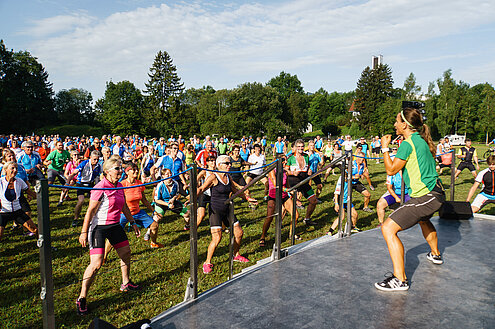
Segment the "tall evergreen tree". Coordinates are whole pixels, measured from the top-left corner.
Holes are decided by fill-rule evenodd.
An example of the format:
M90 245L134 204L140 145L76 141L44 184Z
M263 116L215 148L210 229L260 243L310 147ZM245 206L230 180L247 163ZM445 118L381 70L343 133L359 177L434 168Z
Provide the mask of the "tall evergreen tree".
M177 73L177 69L173 63L172 59L166 51L159 51L156 56L152 66L148 74L149 78L148 82L145 84L146 88L145 94L147 94L149 103L151 107L165 111L169 110L178 100L184 89L184 84L180 82L180 79Z
M356 111L360 112L359 119L359 125L362 130L372 131L375 125L384 121L383 119L376 110L381 105L393 94L393 83L392 72L390 68L387 64L380 64L374 69L367 67L364 69L357 84L355 103Z
M54 113L52 84L48 80L48 74L42 64L39 63L36 58L26 51L15 52L7 49L3 41L4 40L0 40L0 114L1 118L0 123L0 130L4 132L14 132L27 133L32 132L35 128L40 127L48 123L52 120Z
M404 99L409 101L416 100L417 96L421 90L420 86L416 84L416 79L415 75L411 72L404 82L403 90L404 94Z

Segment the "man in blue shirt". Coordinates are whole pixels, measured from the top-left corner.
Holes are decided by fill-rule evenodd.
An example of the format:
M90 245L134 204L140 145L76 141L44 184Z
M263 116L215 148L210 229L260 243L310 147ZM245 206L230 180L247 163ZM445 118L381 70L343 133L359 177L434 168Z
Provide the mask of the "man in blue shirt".
M178 156L179 147L177 142L173 142L170 147L170 154L159 158L150 170L152 180L155 181L157 176L156 174L157 170L161 171L162 168L166 168L170 170L172 174L173 178L179 185L179 193L184 196L188 194L186 190L188 186L187 182L185 178L184 174L180 174L184 169L184 163L182 159Z
M34 181L43 179L45 177L41 171L42 167L42 162L40 157L34 150L34 143L31 141L27 141L22 144L23 150L17 157L17 163L22 164L25 169L29 180L33 185Z

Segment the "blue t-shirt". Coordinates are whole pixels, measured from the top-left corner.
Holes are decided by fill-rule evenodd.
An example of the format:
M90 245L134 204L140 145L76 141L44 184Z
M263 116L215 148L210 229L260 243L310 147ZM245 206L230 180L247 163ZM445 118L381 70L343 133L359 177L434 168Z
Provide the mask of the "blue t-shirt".
M158 184L158 185L155 191L154 200L161 200L167 202L178 193L179 187L177 183L174 180L170 190L170 192L165 183L167 181L163 181Z
M315 146L318 150L322 148L323 144L323 140L321 138L319 141L318 139L315 143Z
M17 160L18 164L22 164L26 170L29 170L33 168L38 164L41 164L41 159L38 154L33 153L30 155L28 155L24 152L22 152Z
M276 153L283 153L285 144L282 142L277 142L279 141L275 142Z
M386 183L393 186L391 187L393 188L395 193L399 196L401 195L401 188L402 176L400 171L394 175L389 175L388 174ZM408 190L407 186L406 185L405 187L406 195Z
M318 170L318 165L321 161L321 158L319 154L315 152L315 153L309 155L309 168L311 169L312 173L316 173Z
M248 162L249 154L250 154L249 149L246 149L245 153L241 147L240 151L240 155L243 160L247 162Z
M161 167L169 169L172 173L173 177L173 180L177 181L180 180L180 176L174 176L177 175L183 171L183 161L178 157L177 156L174 160L169 156L165 156L158 159L158 160L155 166L155 167L159 168Z
M90 183L94 182L96 178L98 178L102 171L102 168L99 163L96 164L94 168L93 168L89 159L81 162L76 168L78 170L77 181L79 183Z
M364 163L362 163L358 166L356 161L354 159L352 167L352 176L359 175L357 174L362 175L364 171ZM359 179L354 179L353 177L352 182L352 184L355 184L359 182Z

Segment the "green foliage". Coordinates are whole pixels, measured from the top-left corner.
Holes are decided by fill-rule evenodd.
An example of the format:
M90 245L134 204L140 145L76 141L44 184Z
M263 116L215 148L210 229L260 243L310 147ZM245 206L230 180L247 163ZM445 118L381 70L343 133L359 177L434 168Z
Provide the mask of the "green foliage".
M355 109L360 113L359 118L359 126L361 130L368 131L372 131L374 126L381 122L383 122L384 118L379 116L376 111L387 99L393 95L393 83L392 72L389 66L385 64L380 64L377 68L373 69L366 67L362 73L357 85L355 98Z
M180 96L184 89L184 86L177 74L177 70L170 55L165 51L159 51L155 57L154 62L148 74L149 80L145 85L147 89L145 92L148 97L147 99L151 107L167 111L170 107L174 106L176 99Z
M415 75L411 72L404 82L403 91L403 97L405 100L412 101L417 100L417 94L418 96L421 90L421 87L416 84L416 79Z
M297 77L297 75L293 75L286 73L282 71L278 76L271 79L267 84L269 86L277 90L280 95L282 99L288 99L291 94L296 93L302 94L304 91L300 81Z
M35 133L39 135L53 135L58 134L62 137L69 136L73 137L74 136L102 136L108 132L101 127L97 127L86 125L60 125L58 126L48 126L39 128L35 130Z
M96 107L99 111L98 118L101 123L106 130L116 134L126 135L127 134L146 134L147 129L143 114L144 99L140 91L130 81L123 81L116 83L108 82L104 97L96 102Z
M16 52L7 49L3 41L4 40L0 40L0 106L1 112L0 131L5 132L28 133L32 132L36 128L47 124L54 118L53 103L53 94L52 85L48 80L48 74L40 63L28 51L20 51Z
M59 122L66 124L92 124L94 120L94 110L91 104L93 97L87 90L73 88L68 90L63 89L56 94L55 101L55 109Z

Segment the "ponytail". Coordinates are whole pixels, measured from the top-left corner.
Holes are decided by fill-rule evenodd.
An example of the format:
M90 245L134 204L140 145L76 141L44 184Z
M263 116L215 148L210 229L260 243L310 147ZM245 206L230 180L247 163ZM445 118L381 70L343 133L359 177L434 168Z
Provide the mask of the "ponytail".
M427 143L431 153L434 158L435 158L436 154L436 148L432 139L431 136L429 127L425 124L423 124L418 131L421 136L425 141Z

